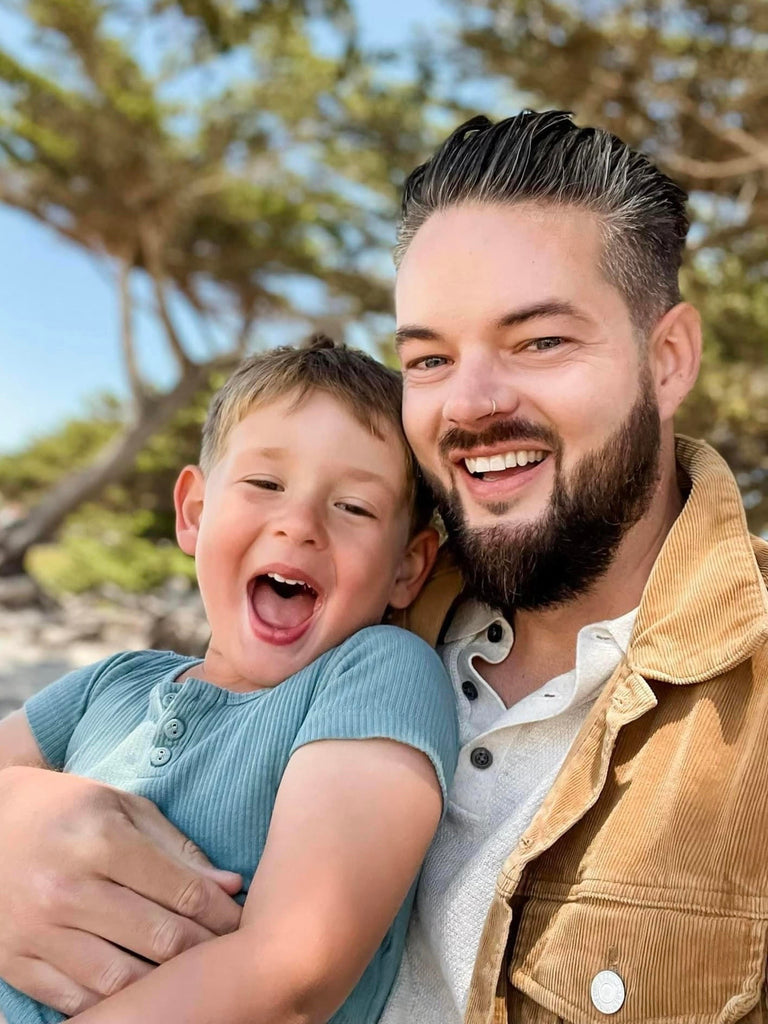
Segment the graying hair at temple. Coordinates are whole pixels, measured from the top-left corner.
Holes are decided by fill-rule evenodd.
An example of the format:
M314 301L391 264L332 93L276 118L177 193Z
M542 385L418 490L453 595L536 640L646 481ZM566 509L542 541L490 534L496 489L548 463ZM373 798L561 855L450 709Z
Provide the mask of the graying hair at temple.
M405 183L394 263L399 266L416 232L433 213L466 203L503 204L531 203L588 209L599 216L603 236L602 273L624 296L635 328L644 336L663 313L680 301L678 275L689 224L685 208L687 194L644 156L607 131L575 126L570 114L562 111L524 112L496 123L483 116L474 117L455 130L429 159L412 172Z

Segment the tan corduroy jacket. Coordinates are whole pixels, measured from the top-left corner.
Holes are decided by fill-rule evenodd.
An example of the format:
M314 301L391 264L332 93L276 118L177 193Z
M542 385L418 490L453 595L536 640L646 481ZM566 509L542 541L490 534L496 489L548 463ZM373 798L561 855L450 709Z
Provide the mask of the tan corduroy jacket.
M501 869L478 951L466 1017L467 1024L557 1024L598 1024L768 1022L765 988L768 932L768 544L748 535L738 488L724 461L704 443L678 438L678 463L691 482L690 494L657 559L644 592L627 654L594 704L547 798ZM400 621L434 643L462 585L456 570L445 566L435 574L419 600ZM622 1007L610 1016L597 1010L590 996L592 979L606 969L620 976L626 992Z

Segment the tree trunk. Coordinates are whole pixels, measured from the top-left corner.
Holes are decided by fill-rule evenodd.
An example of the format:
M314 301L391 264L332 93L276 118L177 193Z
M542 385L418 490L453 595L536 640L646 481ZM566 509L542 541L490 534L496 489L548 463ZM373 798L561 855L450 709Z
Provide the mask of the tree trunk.
M165 426L177 411L185 406L206 381L213 363L190 365L172 391L147 400L137 412L136 417L121 434L106 446L91 465L73 475L64 477L23 519L0 529L0 577L14 575L23 571L24 556L31 546L49 538L70 512L83 502L97 494L105 485L119 479L126 471L149 438Z

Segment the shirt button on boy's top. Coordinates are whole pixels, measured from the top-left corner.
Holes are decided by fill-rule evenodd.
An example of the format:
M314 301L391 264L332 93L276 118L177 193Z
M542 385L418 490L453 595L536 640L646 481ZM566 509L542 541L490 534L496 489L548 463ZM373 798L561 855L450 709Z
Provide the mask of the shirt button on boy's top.
M150 754L150 762L152 766L159 767L163 766L169 762L172 755L170 750L166 747L154 747Z
M164 725L163 730L166 737L170 739L176 739L182 736L185 731L185 723L180 719L176 718L172 718Z

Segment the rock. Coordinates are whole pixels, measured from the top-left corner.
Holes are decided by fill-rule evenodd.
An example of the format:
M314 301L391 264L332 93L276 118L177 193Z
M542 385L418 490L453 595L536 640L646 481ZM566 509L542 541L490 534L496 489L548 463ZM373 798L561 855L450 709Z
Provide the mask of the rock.
M148 634L148 647L161 650L172 650L178 653L203 658L210 638L210 633L202 602L197 591L185 596L183 604L156 618L150 624Z
M51 610L57 607L56 601L43 591L32 577L25 574L21 574L5 577L0 577L0 608L13 610L34 607L47 610Z

